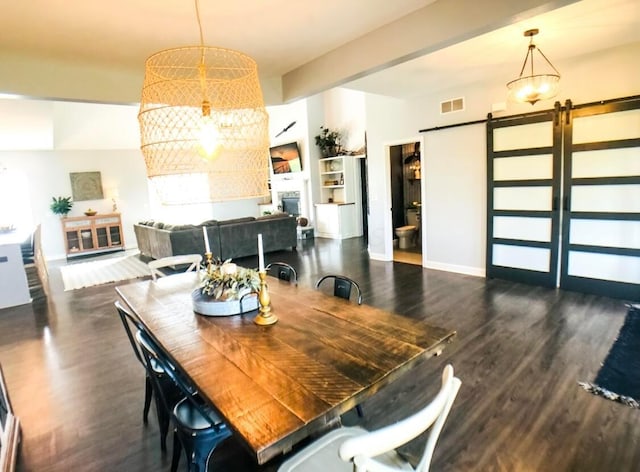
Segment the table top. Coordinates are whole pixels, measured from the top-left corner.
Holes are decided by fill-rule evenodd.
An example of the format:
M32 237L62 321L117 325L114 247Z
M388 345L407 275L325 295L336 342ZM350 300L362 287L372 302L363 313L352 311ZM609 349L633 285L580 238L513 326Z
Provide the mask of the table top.
M360 305L307 288L269 277L268 282L272 311L280 320L272 326L259 326L252 322L256 312L228 317L207 317L194 313L190 294L198 284L198 276L192 272L160 278L155 282L147 280L115 287L119 296L196 385L203 397L209 400L235 434L254 454L260 464L289 449L300 440L321 429L413 367L418 361L441 350L456 333L366 305Z

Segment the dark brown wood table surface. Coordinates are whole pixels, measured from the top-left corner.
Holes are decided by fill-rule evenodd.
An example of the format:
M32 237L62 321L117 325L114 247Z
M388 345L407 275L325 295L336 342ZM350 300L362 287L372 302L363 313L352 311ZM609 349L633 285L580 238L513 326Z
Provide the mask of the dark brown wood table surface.
M280 320L273 326L259 326L253 323L256 312L228 317L207 317L194 313L190 294L199 282L194 272L160 278L155 282L148 280L115 287L119 296L196 385L201 395L213 405L234 433L253 453L260 464L289 449L300 440L325 428L341 415L408 371L420 360L438 353L455 333L370 306L357 304L269 277L269 290L273 312Z

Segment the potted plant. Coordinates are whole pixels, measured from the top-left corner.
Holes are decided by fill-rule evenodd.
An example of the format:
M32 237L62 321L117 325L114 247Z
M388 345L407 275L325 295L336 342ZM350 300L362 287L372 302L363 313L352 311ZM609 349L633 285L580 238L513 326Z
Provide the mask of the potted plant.
M50 208L54 214L65 216L69 213L73 205L71 197L52 197L52 203L50 204Z
M253 310L258 308L257 292L260 286L260 279L257 270L239 267L229 259L223 262L218 259L214 259L210 267L201 273L201 286L192 292L193 309L198 313L210 316L225 316Z
M319 147L321 151L322 157L328 157L337 155L339 151L340 141L341 136L340 132L336 130L332 130L326 127L320 126L321 130L320 134L315 136L315 144Z

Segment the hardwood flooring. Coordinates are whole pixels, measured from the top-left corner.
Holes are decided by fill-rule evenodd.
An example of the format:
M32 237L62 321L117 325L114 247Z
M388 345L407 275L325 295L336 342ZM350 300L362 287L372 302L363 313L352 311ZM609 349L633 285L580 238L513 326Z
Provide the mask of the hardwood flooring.
M266 254L266 262L285 261L297 267L300 284L311 286L322 273L342 273L359 281L365 303L457 330L457 336L440 357L422 362L410 375L387 387L363 404L364 418L353 416L344 419L372 429L401 418L428 402L437 389L443 365L452 363L463 384L435 451L432 466L433 471L640 471L640 411L583 392L576 382L593 379L625 319L624 301L424 269L415 265L369 260L362 238L339 241L319 239L301 242L298 251ZM0 355L14 409L22 421L23 433L18 471L130 471L169 470L170 452L162 455L154 414L146 427L142 422L144 379L142 369L135 359L114 308L115 283L68 292L62 290L57 266L51 264L49 298L36 289L33 304L0 310ZM278 459L259 469L232 438L215 451L209 469L223 471L277 470ZM422 446L417 440L401 451L410 458L419 454ZM257 257L234 261L249 266L257 266Z

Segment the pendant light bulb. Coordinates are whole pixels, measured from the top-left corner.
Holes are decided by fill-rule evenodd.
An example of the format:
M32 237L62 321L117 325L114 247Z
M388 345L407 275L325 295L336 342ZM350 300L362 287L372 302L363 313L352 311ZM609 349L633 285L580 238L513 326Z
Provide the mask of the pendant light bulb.
M211 110L210 103L205 100L202 106L202 116L198 133L198 152L204 159L211 160L216 158L219 153L221 145L220 140L220 134L216 125L211 115Z

